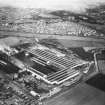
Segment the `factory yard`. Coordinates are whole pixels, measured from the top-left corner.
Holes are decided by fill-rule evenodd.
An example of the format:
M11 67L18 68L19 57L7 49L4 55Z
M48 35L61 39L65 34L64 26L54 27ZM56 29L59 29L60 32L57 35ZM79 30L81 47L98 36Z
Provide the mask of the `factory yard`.
M32 43L36 37L37 38L40 40L45 39L51 37L55 38L55 39L59 40L59 41L64 47L68 48L72 48L82 47L80 48L87 47L92 47L97 49L100 48L104 48L105 46L105 40L101 38L100 39L96 38L87 37L69 36L51 35L47 34L42 34L38 33L38 34L22 32L3 31L2 31L0 31L1 38L0 40L0 45L4 46L6 45L10 46L14 46L20 44L25 41L25 42L29 42L28 41ZM82 83L76 84L75 87L70 87L70 90L69 88L65 91L61 91L60 93L56 94L50 98L47 98L49 99L43 101L43 105L104 105L105 103L104 99L105 95L105 93L102 91L93 87L88 84L84 82ZM36 84L31 81L32 83L30 86L31 87L36 90L35 91L35 92L46 91L44 90L38 89L36 88L37 86ZM24 88L27 90L24 94L28 93L27 87L28 86L24 87L25 82L21 83L20 82L20 80L16 80L17 84L20 84L20 87L22 84L23 89L22 90L23 92ZM47 74L50 71L45 71L48 69L43 70L44 66L42 69L40 65L38 66L39 67L35 66L35 69L40 68L39 72L40 71ZM27 82L28 77L31 80L32 76L29 75L29 77L26 74L26 77L21 77L20 79L24 78L24 82L25 80L27 84ZM35 96L35 100L32 101L36 101L37 103L39 103L35 105L40 105L40 102L38 102L36 100L37 99ZM31 64L31 62L27 60L24 60L27 62ZM22 59L23 55L22 56L21 54L20 59ZM42 97L46 94L43 95L43 93L39 93L43 96ZM31 100L30 98L27 100ZM34 105L33 103L30 105ZM5 38L2 39L2 37L3 37ZM19 57L16 58L19 59ZM34 80L36 78L35 76ZM20 105L22 105L21 104L17 104ZM36 65L35 62L34 64ZM44 89L46 88L45 86ZM23 101L25 102L26 100ZM46 55L45 53L44 55ZM14 86L13 88L15 88ZM19 96L18 94L17 96ZM30 103L31 101L30 102L27 103ZM27 96L28 98L28 95ZM24 105L24 103L23 104Z

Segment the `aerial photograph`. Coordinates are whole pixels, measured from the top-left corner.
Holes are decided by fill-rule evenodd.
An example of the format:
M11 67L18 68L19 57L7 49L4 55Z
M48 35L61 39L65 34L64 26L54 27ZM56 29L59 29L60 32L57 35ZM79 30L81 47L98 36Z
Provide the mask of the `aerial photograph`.
M0 0L0 105L105 105L105 0Z

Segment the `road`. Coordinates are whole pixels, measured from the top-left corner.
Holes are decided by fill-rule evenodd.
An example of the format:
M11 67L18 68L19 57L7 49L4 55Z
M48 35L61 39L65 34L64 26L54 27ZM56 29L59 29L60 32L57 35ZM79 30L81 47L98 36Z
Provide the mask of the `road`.
M24 32L20 32L6 31L0 31L0 35L9 35L14 37L15 36L22 37L22 36L26 38L33 38L31 39L35 38L33 37L41 39L51 37L58 39L65 47L105 47L105 39L97 38L82 37L72 36L67 36L55 35L41 34L28 33Z

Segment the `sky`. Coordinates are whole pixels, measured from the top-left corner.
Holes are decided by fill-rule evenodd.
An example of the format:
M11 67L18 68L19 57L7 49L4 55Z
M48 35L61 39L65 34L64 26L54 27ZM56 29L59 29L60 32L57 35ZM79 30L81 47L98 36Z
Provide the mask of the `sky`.
M10 5L19 7L28 8L42 8L51 9L55 9L59 10L57 9L62 9L76 11L84 11L85 9L86 8L91 5L99 5L101 3L105 3L105 0L0 0L0 5Z

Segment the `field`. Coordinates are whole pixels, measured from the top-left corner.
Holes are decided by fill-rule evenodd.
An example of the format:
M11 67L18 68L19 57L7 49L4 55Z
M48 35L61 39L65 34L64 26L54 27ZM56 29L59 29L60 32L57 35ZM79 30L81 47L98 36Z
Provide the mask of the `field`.
M11 35L11 38L7 38L1 39L1 43L5 42L6 43L9 45L9 44L12 45L13 45L18 42L19 38L20 40L25 38L29 40L33 40L33 38L44 39L51 37L60 40L58 41L62 43L60 44L62 44L66 47L105 47L105 41L104 39L90 38L81 37L71 36L67 36L53 35L38 34L28 33L16 32L4 31L0 31L0 35L4 37L4 36L8 36L10 37Z
M73 88L58 96L53 98L54 99L48 100L50 101L45 102L45 105L105 105L105 99L104 101L105 94L105 93L104 93L101 91L88 85L83 83L84 84L81 84Z

